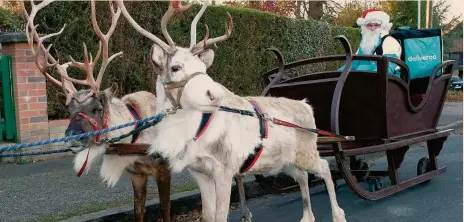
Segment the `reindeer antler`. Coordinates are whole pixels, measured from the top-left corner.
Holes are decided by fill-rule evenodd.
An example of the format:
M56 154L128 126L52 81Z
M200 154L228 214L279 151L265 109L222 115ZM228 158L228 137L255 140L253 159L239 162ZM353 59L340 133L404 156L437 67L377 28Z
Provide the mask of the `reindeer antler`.
M123 15L132 27L141 34L153 41L156 44L162 48L167 52L171 51L170 50L170 46L154 35L146 30L139 26L135 20L131 17L124 5L123 1L121 0L116 0L116 4L118 5L121 10Z
M151 33L139 26L135 21L130 15L124 5L123 0L116 0L118 5L121 9L124 16L134 29L146 37L150 39L156 44L165 50L166 52L171 53L175 50L175 44L170 36L167 31L167 25L170 19L175 13L182 12L190 8L193 5L189 4L184 6L178 1L171 1L168 9L164 15L161 24L161 28L162 32L168 43L167 44ZM198 21L201 17L206 9L209 0L205 0L201 9L192 22L191 27L191 39L189 48L195 55L205 50L209 46L228 39L230 37L232 30L232 18L228 12L228 24L226 24L226 34L222 36L211 39L209 39L209 32L208 27L209 26L205 25L205 38L200 42L195 45L196 39L196 28Z
M42 74L55 85L61 86L67 97L66 104L70 103L71 99L76 99L80 104L91 96L96 95L100 88L103 75L109 62L123 53L121 52L117 53L108 58L108 41L114 31L121 12L119 8L115 11L113 6L110 1L110 6L112 18L112 23L107 34L104 35L99 28L96 20L95 5L94 0L91 0L92 20L92 24L93 28L100 40L99 48L94 61L90 53L90 59L85 43L83 44L84 48L84 63L77 62L70 56L71 61L64 64L59 64L59 62L48 53L51 45L46 49L43 43L48 38L61 34L66 25L66 23L59 32L40 37L36 31L36 26L33 25L33 21L38 11L55 0L45 0L36 6L31 0L32 9L30 14L28 14L22 1L21 2L25 14L28 20L26 27L26 34L34 56L36 57L36 64ZM85 80L79 80L69 77L69 76L66 70L69 65L85 71L87 76ZM79 100L74 96L77 91L72 83L90 86L91 88L91 92ZM100 56L103 51L103 58L101 67L96 82L93 76L93 71L96 63L100 57ZM61 82L52 77L47 71L52 67L56 68L61 77ZM38 56L42 50L45 55L45 60L44 64L40 64ZM37 42L38 46L37 52L33 47L33 42L32 37Z
M99 43L99 48L95 60L92 59L92 55L90 53L90 59L89 57L86 45L83 42L84 52L84 62L77 62L70 56L71 62L72 60L71 66L85 71L87 76L85 80L78 80L68 77L64 77L68 80L74 83L82 85L87 85L91 87L91 93L96 94L100 89L101 84L103 75L108 65L112 60L118 56L122 55L122 51L117 53L108 58L108 47L109 39L113 33L121 13L119 6L116 11L115 11L111 0L109 5L110 7L112 22L107 34L103 34L100 29L97 23L96 17L95 6L95 0L90 0L91 4L91 10L92 26L97 35L100 40ZM96 81L94 78L93 73L96 63L99 59L102 52L103 56L102 62Z
M182 5L179 1L171 1L168 9L163 16L161 23L161 29L164 36L168 44L163 41L151 33L140 27L130 15L124 5L123 0L116 0L117 4L121 9L123 15L130 24L134 28L140 33L146 37L150 39L156 44L162 48L167 52L170 53L174 52L175 48L175 44L167 31L167 25L174 14L188 10L193 4Z
M201 41L199 43L195 44L196 40L196 26L198 22L198 21L203 14L207 6L209 0L205 0L201 9L192 22L191 27L191 35L190 48L191 52L195 55L200 53L206 50L208 46L215 45L215 44L226 40L230 38L232 31L233 24L231 14L227 13L228 22L225 27L226 32L227 33L222 36L217 37L212 39L209 39L209 32L208 27L205 23L205 38Z
M167 30L167 25L170 20L175 13L179 13L187 10L193 5L191 4L185 5L185 6L179 1L171 1L168 9L164 15L161 22L161 28L162 32L168 43L170 47L170 52L173 52L175 49L175 44L171 37L170 36Z
M68 76L66 69L69 64L59 65L57 60L52 56L50 55L49 51L52 45L45 49L44 41L54 36L61 34L64 29L66 25L65 23L62 28L59 32L54 33L41 37L38 34L36 30L38 26L34 26L33 22L36 15L38 11L54 1L55 0L45 0L39 4L34 4L33 0L31 0L31 11L29 15L22 0L20 3L24 11L25 16L27 19L26 30L26 36L32 52L35 59L35 63L39 70L50 82L59 87L63 90L67 98L66 104L70 104L69 103L74 96L77 91L75 87L72 84L72 83L64 79L64 76ZM56 68L61 77L61 81L57 80L49 74L49 70L54 67ZM42 52L44 55L44 60L42 65L39 57ZM37 44L37 50L34 49L33 44L34 39Z

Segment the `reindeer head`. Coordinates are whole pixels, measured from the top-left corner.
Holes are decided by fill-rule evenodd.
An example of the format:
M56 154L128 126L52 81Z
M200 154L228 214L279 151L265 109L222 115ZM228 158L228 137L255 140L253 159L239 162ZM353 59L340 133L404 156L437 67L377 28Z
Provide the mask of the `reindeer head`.
M213 81L206 75L206 71L211 65L214 59L214 50L207 48L219 42L227 40L230 36L232 31L232 18L228 13L228 24L226 24L226 34L215 38L209 39L209 33L208 26L205 24L205 38L196 45L196 25L206 9L208 1L205 1L200 11L195 17L191 25L191 39L189 48L180 47L176 45L170 36L167 31L167 24L174 14L189 9L192 5L183 5L178 1L171 1L168 10L164 15L161 22L161 30L168 44L167 44L151 33L140 27L128 13L122 1L118 0L117 3L121 9L123 15L130 24L134 28L140 33L154 42L151 51L151 59L154 67L160 74L157 79L157 109L162 110L168 106L172 105L172 108L179 108L187 106L201 108L202 111L211 111L212 108L218 106L224 93L222 87ZM190 99L181 99L183 95L189 95ZM196 100L194 104L189 104L191 98Z
M64 135L68 136L105 128L107 123L108 115L108 107L116 90L115 85L103 91L100 91L101 81L108 64L118 56L122 55L122 51L109 57L108 54L108 45L109 39L114 31L121 13L120 9L115 10L110 1L110 6L112 18L112 23L107 34L103 34L97 24L94 0L91 0L91 9L92 25L99 39L99 49L94 59L91 54L89 55L85 43L83 44L84 50L84 62L77 62L70 56L70 62L60 64L49 52L51 45L47 48L44 45L44 41L51 37L61 34L66 25L66 23L59 32L40 37L36 30L37 26L34 26L34 19L38 11L55 0L45 0L37 5L31 0L31 11L29 14L24 6L24 2L20 1L27 19L26 34L37 66L46 79L62 89L63 93L59 93L58 98L67 109L71 117L71 121ZM80 151L86 146L99 141L99 135L93 137L68 141L68 145L76 152ZM80 80L69 77L67 70L69 66L80 69L86 73L86 80ZM93 76L95 65L102 56L102 62L96 81ZM49 71L54 68L60 75L60 81L49 75ZM78 92L72 83L88 86L91 89L79 90ZM37 48L34 50L33 41L37 42ZM43 53L43 59L40 58Z

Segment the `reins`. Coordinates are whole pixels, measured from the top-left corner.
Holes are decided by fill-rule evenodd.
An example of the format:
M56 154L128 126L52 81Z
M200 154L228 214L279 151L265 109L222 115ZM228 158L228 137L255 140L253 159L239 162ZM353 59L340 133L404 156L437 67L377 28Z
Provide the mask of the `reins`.
M275 124L283 126L301 129L310 132L325 136L341 138L347 140L351 140L354 138L351 136L345 136L341 135L331 132L315 128L303 127L277 118L273 118L269 117L266 113L262 113L254 111L232 108L223 106L219 106L219 111L223 111L228 112L254 117L261 118L265 120L270 121ZM164 85L165 93L167 97L170 101L174 108L168 110L175 112L178 109L183 109L180 103L180 99L182 95L183 90L188 81L197 76L201 74L208 74L201 72L196 72L191 75L180 81L165 83ZM169 90L179 88L176 101Z
M302 129L311 132L315 133L319 135L323 135L325 136L342 138L347 140L351 140L353 138L350 136L345 136L341 135L331 132L315 128L310 128L304 127L282 120L276 118L272 118L267 115L269 114L264 113L260 113L253 111L239 109L221 106L220 106L218 111L222 111L234 113L249 116L259 118L270 121L275 124L284 126L289 127Z

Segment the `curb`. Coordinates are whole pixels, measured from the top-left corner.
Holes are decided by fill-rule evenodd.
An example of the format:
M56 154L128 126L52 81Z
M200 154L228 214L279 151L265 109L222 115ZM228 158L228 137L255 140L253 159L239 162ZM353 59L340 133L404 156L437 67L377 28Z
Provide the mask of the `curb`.
M100 222L119 221L117 222L133 221L134 219L133 204L129 204L118 207L110 208L100 211L79 216L72 217L64 220L60 220L60 222ZM173 194L171 196L171 215L175 215L185 213L194 210L201 210L201 198L199 189ZM245 178L243 178L245 189L246 199L254 198L268 194L255 180L254 177L250 178ZM147 200L146 207L146 214L144 220L147 221L155 221L159 218L161 218L161 212L159 199L154 199L152 200ZM234 182L232 187L231 198L231 203L238 203L239 199L239 195L237 187Z
M440 126L439 126L436 128L440 130L447 129L453 129L457 126L461 124L463 124L463 120L458 120L460 121L457 121L450 123L446 125Z
M129 204L118 207L110 208L100 211L84 215L72 217L61 221L62 222L103 222L116 221L121 222L134 220L133 204ZM175 215L185 213L194 210L201 210L201 198L199 189L173 194L171 196L171 215ZM269 194L255 181L254 177L243 177L245 189L246 199L254 198ZM155 199L153 200L147 200L145 220L151 221L155 221L159 218L161 218L161 212L159 199ZM437 129L441 130L446 129L454 129L458 126L463 124L463 120L459 120L442 126L438 126ZM239 194L234 180L231 195L231 204L239 202ZM345 184L341 180L339 185ZM327 159L330 165L331 160Z

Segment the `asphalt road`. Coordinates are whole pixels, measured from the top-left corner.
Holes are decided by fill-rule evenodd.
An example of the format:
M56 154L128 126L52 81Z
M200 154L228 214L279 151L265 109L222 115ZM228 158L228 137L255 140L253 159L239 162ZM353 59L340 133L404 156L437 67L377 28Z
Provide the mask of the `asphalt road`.
M114 188L107 188L98 175L98 167L92 168L88 174L77 177L72 167L72 157L56 159L22 165L12 164L0 164L0 221L52 221L103 210L112 207L131 204L133 195L130 179L125 174ZM356 199L352 193L348 192L346 187L341 187L339 192L346 193L339 197L340 204L344 207L349 217L356 211L351 209L355 205L354 209L371 208L380 205ZM462 103L446 103L439 122L444 125L458 120L462 121ZM190 175L185 172L173 175L172 190L178 192L192 189L192 184L196 185ZM323 209L329 207L325 194L314 194L312 200L314 212L317 220L329 220L323 215L331 215ZM302 213L302 206L299 200L293 200L299 197L299 193L288 195L287 203L298 218ZM156 198L157 190L154 180L150 178L148 192L149 200ZM279 197L268 206L279 206L286 210L285 199ZM258 215L264 215L259 207L253 210L257 221L262 221ZM462 143L442 151L445 155L451 150L462 149ZM418 158L411 161L405 160L406 163L414 165L404 169L414 169ZM462 153L455 157L459 162L462 171ZM453 183L457 186L462 184L462 179ZM459 192L459 199L462 199L462 192ZM258 203L267 199L257 199ZM269 198L277 198L277 196L270 196ZM460 202L460 209L462 209L462 202ZM446 177L440 177L438 181ZM391 207L395 205L385 204ZM449 172L444 176L449 176ZM254 200L250 200L251 205ZM282 205L274 205L278 203Z
M357 196L344 184L337 189L337 197L339 205L344 209L347 221L352 222L362 221L377 222L405 221L410 222L435 222L440 221L445 222L463 221L463 158L463 140L462 135L454 135L446 141L438 159L439 166L447 166L447 172L432 179L430 183L416 186L380 200L372 201L362 199ZM253 214L253 222L274 222L300 221L303 215L301 194L299 192L283 195L268 195L246 201ZM332 221L329 198L324 186L319 186L311 190L311 202L316 221ZM406 155L405 159L400 169L400 180L406 180L416 176L416 162L422 157L427 155L426 149L410 149ZM229 221L240 221L240 213L236 209L229 213ZM386 160L381 159L376 161L375 169L386 169L387 164Z
M463 109L463 103L452 102L448 102L444 104L443 110L439 120L439 125L445 125L456 121L458 116L461 121L462 121Z
M88 174L84 174L80 177L76 177L76 172L72 169L73 157L65 157L67 158L56 159L30 164L19 165L5 164L0 166L0 221L4 222L11 221L23 221L27 220L36 221L54 221L56 219L79 215L101 210L111 207L132 203L133 194L132 187L129 177L125 174L114 188L107 188L99 177L99 167L93 167ZM181 189L194 181L187 172L182 173L173 175L172 189ZM149 199L153 199L157 192L156 183L151 177L148 185Z

